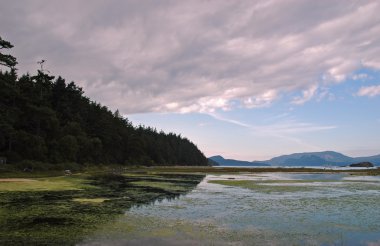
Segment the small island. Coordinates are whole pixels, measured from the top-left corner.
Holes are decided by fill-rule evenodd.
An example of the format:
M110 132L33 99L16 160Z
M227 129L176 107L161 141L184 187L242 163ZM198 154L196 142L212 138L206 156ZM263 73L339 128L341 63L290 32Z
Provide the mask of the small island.
M374 167L374 165L370 162L359 162L361 163L357 163L349 165L349 167Z

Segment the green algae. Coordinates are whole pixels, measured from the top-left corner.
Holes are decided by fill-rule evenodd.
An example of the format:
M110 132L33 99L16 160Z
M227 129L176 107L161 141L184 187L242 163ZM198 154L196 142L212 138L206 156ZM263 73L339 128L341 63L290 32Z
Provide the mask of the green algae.
M129 242L133 245L300 245L299 241L308 244L315 242L313 237L297 232L287 232L286 235L272 230L258 227L250 226L240 230L234 229L224 225L217 224L213 221L195 221L180 219L171 219L154 216L138 216L131 213L126 213L126 215L111 223L105 226L92 237L82 242L80 245L113 245L128 245ZM324 238L324 241L331 242L335 241L336 237Z
M160 188L160 189L176 191L185 191L186 189L186 187L176 185L175 183L167 182L148 181L136 181L130 183L137 186L147 187Z
M234 232L211 223L205 222L191 222L186 220L176 219L167 219L158 217L146 216L137 216L128 213L114 222L105 226L100 230L96 232L95 236L83 242L84 245L89 244L91 245L94 242L102 244L107 244L111 243L120 244L126 244L135 240L140 243L144 243L150 245L154 244L165 245L178 245L182 244L189 245L226 245L225 241L228 240L229 244L233 241L240 241L242 234Z
M165 175L154 176L142 174L124 175L98 172L94 174L82 174L67 176L28 178L27 180L16 179L0 182L0 245L74 245L105 223L114 220L132 206L150 203L158 199L173 198L191 190L204 177L193 175L189 175L174 177L170 174L165 180ZM155 182L144 182L148 177Z
M73 201L83 203L93 203L97 204L98 203L102 203L108 200L111 200L108 198L74 198Z
M23 180L23 179L2 179L0 182L0 192L25 191L53 191L76 190L80 190L85 189L90 187L86 182L84 178L80 176L62 176L60 177L43 178L27 179ZM7 180L12 180L8 182Z

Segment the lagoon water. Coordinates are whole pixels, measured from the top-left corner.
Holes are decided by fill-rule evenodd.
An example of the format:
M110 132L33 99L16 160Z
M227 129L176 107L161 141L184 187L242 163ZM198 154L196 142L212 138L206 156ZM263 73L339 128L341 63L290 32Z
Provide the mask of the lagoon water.
M126 212L119 220L105 227L96 238L89 240L87 244L138 245L144 244L163 245L372 245L380 245L380 176L349 176L345 174L328 174L262 173L264 174L218 175L208 175L193 191L174 200L157 201L148 205L134 207Z

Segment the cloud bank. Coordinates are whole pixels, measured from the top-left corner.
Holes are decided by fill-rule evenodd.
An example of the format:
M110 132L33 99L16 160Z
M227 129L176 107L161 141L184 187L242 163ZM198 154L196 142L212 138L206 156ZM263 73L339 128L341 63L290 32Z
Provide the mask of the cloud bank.
M365 96L372 97L380 95L380 85L376 85L378 86L371 86L361 87L357 94L359 95L357 96Z
M289 103L302 104L315 97L321 87L334 83L342 83L358 69L364 67L380 70L380 3L376 1L309 1L287 0L239 1L187 1L153 0L69 1L10 1L0 0L2 7L0 11L0 28L2 37L11 41L15 46L13 53L18 57L21 71L35 71L37 67L36 60L47 59L47 69L75 81L83 86L88 96L126 114L146 112L202 112L211 113L217 110L228 110L238 106L250 108L268 106L282 96L298 93Z

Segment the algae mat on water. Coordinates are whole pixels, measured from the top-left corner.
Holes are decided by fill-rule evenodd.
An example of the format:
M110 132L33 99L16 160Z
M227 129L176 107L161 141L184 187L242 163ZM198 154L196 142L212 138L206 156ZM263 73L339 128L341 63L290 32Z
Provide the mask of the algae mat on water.
M147 175L143 174L121 175L106 173L94 175L87 174L57 177L5 179L0 179L0 245L74 245L105 223L115 219L133 205L142 204L147 204L157 199L172 198L189 191L199 183L203 177L198 175Z

